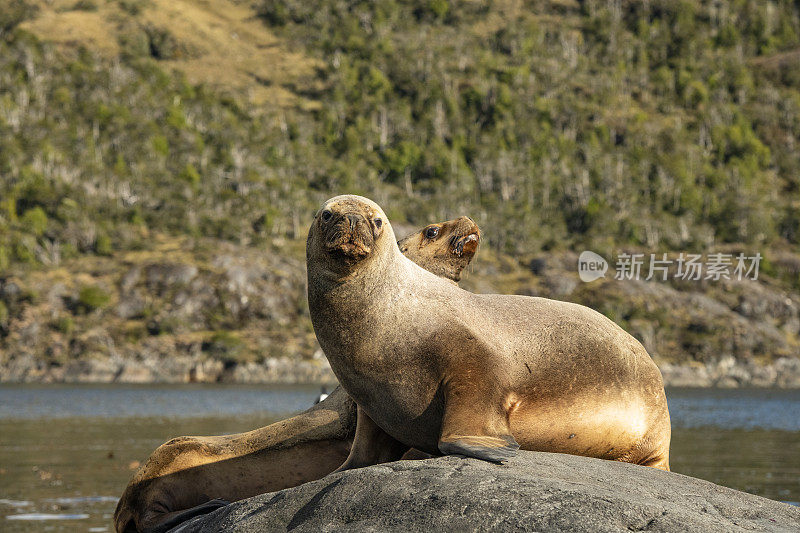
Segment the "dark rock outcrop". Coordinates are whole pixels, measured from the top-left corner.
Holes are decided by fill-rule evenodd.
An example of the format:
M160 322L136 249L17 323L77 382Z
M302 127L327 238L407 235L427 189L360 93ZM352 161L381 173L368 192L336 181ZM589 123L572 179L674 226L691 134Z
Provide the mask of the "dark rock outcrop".
M800 508L720 486L694 478L635 465L551 453L523 452L504 466L452 456L420 461L403 461L332 474L318 481L244 500L178 526L172 532L329 531L579 531L609 532L624 531L800 531Z

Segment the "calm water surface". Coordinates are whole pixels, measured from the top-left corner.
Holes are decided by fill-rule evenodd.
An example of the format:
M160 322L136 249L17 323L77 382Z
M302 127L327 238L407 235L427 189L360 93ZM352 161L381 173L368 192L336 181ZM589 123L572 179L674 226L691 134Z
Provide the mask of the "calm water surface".
M145 386L0 386L0 531L112 531L111 520L116 501L136 467L159 445L173 436L222 434L245 431L271 423L310 406L320 391L315 386L227 386L223 385ZM674 471L782 501L800 502L800 391L669 389L668 394L673 427L671 464Z

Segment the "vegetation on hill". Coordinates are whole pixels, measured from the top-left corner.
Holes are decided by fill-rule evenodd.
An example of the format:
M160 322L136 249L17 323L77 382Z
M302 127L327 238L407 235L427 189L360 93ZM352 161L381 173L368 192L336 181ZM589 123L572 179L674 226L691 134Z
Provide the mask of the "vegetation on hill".
M296 40L327 63L319 75L324 87L316 95L324 104L315 117L321 128L310 140L335 160L318 165L319 187L338 191L357 185L371 193L385 190L389 199L404 193L414 198L411 212L431 216L429 205L453 207L478 215L499 231L489 239L507 251L580 244L607 247L631 244L671 249L704 248L723 242L771 243L782 241L800 243L800 159L795 148L800 130L798 56L765 70L762 59L800 47L800 16L796 2L741 1L730 3L675 1L637 2L456 2L419 0L400 2L324 2L322 7L297 0L270 1L262 3L261 14L284 38Z
M465 213L485 229L484 250L513 255L524 266L533 255L592 249L610 258L621 250L653 252L734 250L765 255L762 271L766 285L796 301L800 279L800 4L787 0L683 1L560 1L384 0L377 2L268 0L250 7L235 0L217 0L193 7L184 20L163 1L44 2L0 0L0 269L24 285L31 272L48 273L98 262L119 265L107 293L78 284L57 330L73 338L114 305L127 254L148 253L164 238L207 249L220 240L231 246L268 246L303 240L311 213L322 199L345 191L367 195L383 205L393 222L421 225ZM579 293L556 295L590 303L627 327L639 315L656 324L667 315L637 308L621 312L612 290L605 298ZM239 320L202 320L170 328L206 332L205 346L235 345L224 332L248 327ZM745 351L770 357L795 351L800 328L782 319L771 343ZM689 322L677 328L668 359L716 357L705 346L679 341L694 335ZM0 342L8 345L12 322L22 323L23 306L0 300ZM282 52L263 57L277 62L259 67L243 56L274 47ZM255 104L246 96L248 79L254 88L272 87ZM238 41L226 71L218 49ZM274 67L283 53L303 68ZM131 315L141 332L151 316ZM300 259L300 245L280 249ZM217 32L218 24L230 24L235 33ZM221 17L224 2L237 16ZM676 291L709 290L682 285ZM151 327L154 336L171 332ZM170 25L157 23L166 12Z
M298 154L276 120L252 117L240 104L166 74L153 60L135 58L128 61L101 62L85 49L68 61L27 33L16 33L0 44L0 130L0 199L0 257L5 268L10 262L52 265L82 254L103 254L146 247L149 231L216 237L246 243L260 235L300 235L300 214L310 211L306 182L292 170Z

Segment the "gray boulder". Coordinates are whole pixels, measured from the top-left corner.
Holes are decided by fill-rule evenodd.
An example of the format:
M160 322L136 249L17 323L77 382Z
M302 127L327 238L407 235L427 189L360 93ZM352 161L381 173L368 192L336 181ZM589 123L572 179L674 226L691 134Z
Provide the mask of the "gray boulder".
M716 485L702 480L640 466L553 453L523 452L503 466L472 459L450 456L420 461L401 461L333 474L317 481L237 502L178 526L172 532L335 531L586 531L598 532L639 531L800 531L800 508Z

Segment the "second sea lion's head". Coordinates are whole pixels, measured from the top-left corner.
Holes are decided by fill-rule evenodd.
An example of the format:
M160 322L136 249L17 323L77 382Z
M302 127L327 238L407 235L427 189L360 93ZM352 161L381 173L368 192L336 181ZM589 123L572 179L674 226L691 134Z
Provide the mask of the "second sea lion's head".
M469 217L463 216L456 219L429 225L397 242L402 253L420 266L440 276L458 282L464 269L472 260L477 251L481 236L479 227Z
M366 198L353 195L342 195L327 200L318 211L309 231L307 246L307 258L323 262L328 270L338 275L346 275L356 267L376 255L380 255L380 249L388 246L387 242L394 246L394 234L385 214L377 204Z

